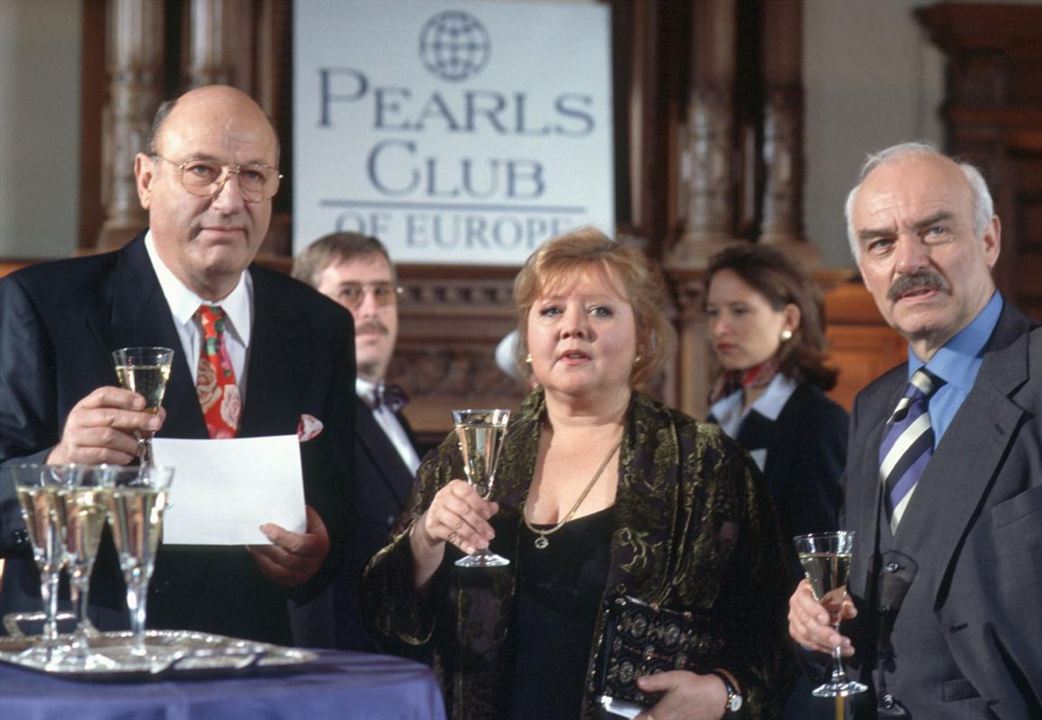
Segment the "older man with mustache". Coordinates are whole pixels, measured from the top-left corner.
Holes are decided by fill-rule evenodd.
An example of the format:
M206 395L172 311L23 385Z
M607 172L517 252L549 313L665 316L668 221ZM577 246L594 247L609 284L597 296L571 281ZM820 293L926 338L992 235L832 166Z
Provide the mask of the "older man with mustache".
M420 463L417 442L401 410L406 398L398 387L385 385L384 379L394 351L398 330L397 277L386 248L378 239L355 233L341 232L319 238L295 259L293 274L351 311L355 324L355 351L358 374L356 382L355 467L354 483L356 523L333 594L337 623L337 647L355 650L373 650L362 622L356 592L363 568L371 555L386 544L390 529L411 489L414 475Z
M846 600L820 604L805 580L790 599L789 634L805 648L826 653L839 646L870 690L854 699L855 718L897 717L929 720L962 717L1021 718L1042 717L1042 616L1037 607L1042 588L1042 334L996 290L991 273L1000 251L1000 226L985 182L977 170L921 144L903 144L870 157L845 207L851 245L865 283L886 321L909 340L909 359L860 392L853 410L845 482L845 527L856 532ZM846 621L838 633L829 622L837 612Z

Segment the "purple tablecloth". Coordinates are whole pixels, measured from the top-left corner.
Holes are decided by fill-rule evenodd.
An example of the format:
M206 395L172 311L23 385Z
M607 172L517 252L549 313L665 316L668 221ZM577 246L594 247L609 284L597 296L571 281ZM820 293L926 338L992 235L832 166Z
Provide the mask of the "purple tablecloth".
M0 719L5 720L327 720L356 719L363 720L445 720L443 700L432 673L426 666L403 659L379 655L323 651L318 661L274 674L201 680L174 680L128 683L70 681L0 663Z

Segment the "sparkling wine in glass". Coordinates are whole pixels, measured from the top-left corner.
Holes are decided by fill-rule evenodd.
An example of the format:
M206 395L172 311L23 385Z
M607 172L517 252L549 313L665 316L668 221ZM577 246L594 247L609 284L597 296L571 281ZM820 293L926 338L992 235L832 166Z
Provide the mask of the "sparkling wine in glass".
M155 414L159 411L170 375L174 350L162 347L129 347L113 351L112 355L118 380L121 386L143 396L146 402L146 411ZM152 452L152 432L142 432L137 434L139 460L142 466L154 464Z
M95 631L88 618L90 578L107 515L106 497L108 490L104 485L105 466L65 465L55 470L59 482L57 511L64 529L64 558L69 573L71 598L76 611L77 623L70 646L71 653L65 660L85 665L90 662L89 636Z
M41 576L40 592L44 607L45 617L41 639L37 647L45 652L47 661L52 660L55 651L63 647L59 639L57 627L59 581L64 561L63 548L63 530L58 509L58 477L55 472L56 466L37 464L23 464L12 467L15 490L32 547L33 555Z
M174 471L172 467L150 465L138 467L113 466L108 468L104 480L107 491L104 497L114 540L127 588L127 599L133 636L131 654L139 658L145 658L149 655L145 640L147 593L162 532L162 520Z
M506 431L510 413L509 409L464 409L451 411L467 481L475 488L481 497L487 498L491 493L495 472ZM499 567L508 565L510 561L485 548L457 560L455 564L460 567Z
M802 567L817 600L829 606L839 607L846 593L846 585L850 567L854 536L853 532L840 531L796 536L793 541ZM836 646L832 653L832 667L830 679L812 691L812 696L828 698L842 697L866 691L866 686L847 677L843 666L840 646ZM833 622L838 632L840 617L837 610Z

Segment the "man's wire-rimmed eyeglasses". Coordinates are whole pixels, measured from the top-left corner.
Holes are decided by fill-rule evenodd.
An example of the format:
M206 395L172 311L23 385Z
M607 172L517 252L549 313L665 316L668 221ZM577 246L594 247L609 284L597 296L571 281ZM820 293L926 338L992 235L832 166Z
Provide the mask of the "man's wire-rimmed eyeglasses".
M240 192L245 202L258 203L270 199L277 193L282 176L276 168L263 164L222 165L211 160L199 159L191 159L178 163L153 152L152 157L166 162L173 166L177 171L180 182L188 193L201 197L212 197L218 194L233 174L237 176Z

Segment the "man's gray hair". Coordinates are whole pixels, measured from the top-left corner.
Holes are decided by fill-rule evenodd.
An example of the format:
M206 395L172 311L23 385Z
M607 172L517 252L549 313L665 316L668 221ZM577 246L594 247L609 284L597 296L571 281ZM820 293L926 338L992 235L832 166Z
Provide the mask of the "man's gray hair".
M940 152L932 144L924 142L908 142L895 145L868 156L859 174L858 182L847 196L844 208L848 238L852 254L855 260L860 259L860 247L852 218L853 208L858 193L866 177L876 168L889 163L911 157L935 157L952 159L963 172L971 188L973 201L972 213L975 236L981 238L994 214L993 200L986 183L980 171L970 163L957 161Z

